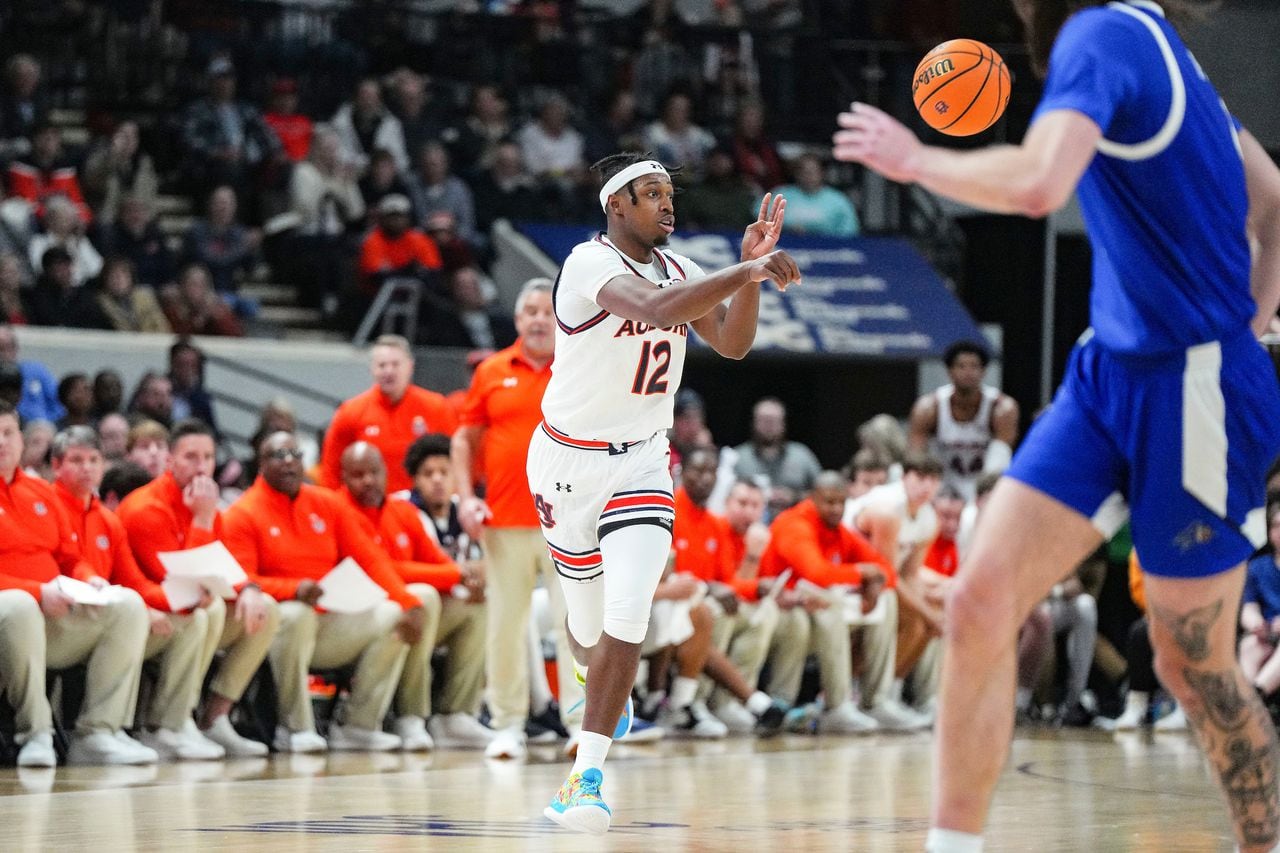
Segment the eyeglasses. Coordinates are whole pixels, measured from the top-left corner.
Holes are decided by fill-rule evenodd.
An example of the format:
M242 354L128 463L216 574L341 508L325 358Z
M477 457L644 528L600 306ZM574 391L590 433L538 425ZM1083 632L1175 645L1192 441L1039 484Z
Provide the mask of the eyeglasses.
M266 454L266 458L278 461L285 461L290 459L294 460L301 461L303 457L302 451L298 449L289 449L288 448L271 451Z

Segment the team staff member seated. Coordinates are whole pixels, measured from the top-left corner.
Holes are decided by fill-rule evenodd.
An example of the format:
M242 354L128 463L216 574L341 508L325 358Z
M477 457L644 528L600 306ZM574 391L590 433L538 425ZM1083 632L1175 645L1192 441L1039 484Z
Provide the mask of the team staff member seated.
M292 433L275 432L259 445L259 477L227 512L225 527L226 545L248 574L280 602L280 627L269 654L279 698L281 721L274 736L277 750L292 752L318 752L326 748L383 751L401 748L401 737L381 731L381 723L391 704L410 647L422 641L427 612L399 578L388 557L365 532L361 516L332 491L303 483L302 454ZM385 589L391 598L360 614L321 612L315 608L323 593L318 582L346 556L354 559L368 576ZM310 669L339 667L355 663L356 669L344 724L330 726L328 743L316 733L307 681Z

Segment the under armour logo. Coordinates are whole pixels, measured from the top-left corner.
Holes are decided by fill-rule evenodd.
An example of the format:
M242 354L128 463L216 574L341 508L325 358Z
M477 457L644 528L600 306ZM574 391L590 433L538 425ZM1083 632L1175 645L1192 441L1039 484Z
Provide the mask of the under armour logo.
M555 487L557 492L572 492L572 484L556 482Z

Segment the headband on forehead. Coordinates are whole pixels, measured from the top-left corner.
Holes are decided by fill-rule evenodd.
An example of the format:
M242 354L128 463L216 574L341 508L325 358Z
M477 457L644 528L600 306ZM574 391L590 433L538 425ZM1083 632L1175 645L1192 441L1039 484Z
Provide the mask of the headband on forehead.
M599 198L603 210L607 213L607 202L609 196L619 191L633 180L642 176L653 174L659 174L666 178L671 179L668 171L658 162L654 160L645 160L633 164L623 169L608 180L600 191Z

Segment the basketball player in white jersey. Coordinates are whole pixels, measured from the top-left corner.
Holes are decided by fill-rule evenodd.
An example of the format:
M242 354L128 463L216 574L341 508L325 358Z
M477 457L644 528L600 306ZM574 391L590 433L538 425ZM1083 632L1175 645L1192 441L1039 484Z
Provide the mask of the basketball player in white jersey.
M557 328L554 371L542 403L544 420L531 439L528 463L529 483L542 528L565 593L569 642L586 676L586 704L575 764L569 777L544 813L565 828L597 835L608 830L612 812L601 797L602 767L613 737L624 735L630 723L629 704L654 595L670 554L674 508L668 441L690 327L718 353L737 360L747 354L755 338L761 281L771 280L782 290L801 276L791 256L774 248L782 229L785 201L766 196L741 245L742 262L708 276L689 259L661 248L675 229L674 188L667 169L645 155L625 153L603 159L593 167L605 181L599 196L608 231L574 248L552 289Z
M985 472L1002 472L1012 459L1012 448L1018 437L1019 407L1013 398L982 382L990 356L986 348L976 342L962 341L950 345L943 356L951 383L920 397L913 406L909 421L909 448L923 452L930 450L930 439L934 441L933 453L943 462L945 481L954 485L969 502L973 500L977 478Z

